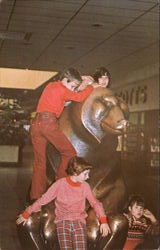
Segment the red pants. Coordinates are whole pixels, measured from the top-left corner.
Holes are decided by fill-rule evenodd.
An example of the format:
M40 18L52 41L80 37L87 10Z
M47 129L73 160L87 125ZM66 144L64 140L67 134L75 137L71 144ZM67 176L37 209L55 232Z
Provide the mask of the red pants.
M56 225L57 232L59 244L61 250L87 250L87 238L86 227L82 222L78 220L77 221L63 220L65 221L58 222Z
M76 151L70 142L60 129L58 123L58 121L54 113L41 112L37 114L33 120L31 126L31 135L34 153L34 162L32 182L30 196L31 199L36 199L40 197L46 190L47 179L46 174L46 147L47 141L51 142L60 153L61 157L61 160L59 168L56 174L58 179L67 175L65 171L69 160L76 155Z
M137 249L138 250L139 249L138 246L145 241L144 240L144 239L129 238L127 238L125 244L123 248L123 250L136 250Z

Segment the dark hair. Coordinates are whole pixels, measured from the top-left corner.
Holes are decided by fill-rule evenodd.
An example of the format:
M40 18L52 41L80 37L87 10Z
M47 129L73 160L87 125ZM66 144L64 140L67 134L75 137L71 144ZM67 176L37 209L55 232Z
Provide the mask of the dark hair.
M98 67L93 75L94 80L97 82L98 82L98 79L103 76L105 75L109 76L108 77L110 81L111 76L109 71L104 67L99 67L99 69Z
M128 201L124 210L126 211L124 212L128 212L128 208L131 207L133 207L134 204L138 204L136 205L141 206L144 208L145 208L145 202L143 198L139 195L131 195L128 200Z
M72 175L76 174L78 175L82 173L84 171L92 168L92 167L89 162L85 161L84 158L76 156L74 157L69 161L67 170L66 171L68 175Z
M82 79L80 74L77 70L73 68L70 68L64 71L59 74L59 80L63 80L61 79L66 78L69 80L67 81L71 81L78 80L80 83L82 80Z

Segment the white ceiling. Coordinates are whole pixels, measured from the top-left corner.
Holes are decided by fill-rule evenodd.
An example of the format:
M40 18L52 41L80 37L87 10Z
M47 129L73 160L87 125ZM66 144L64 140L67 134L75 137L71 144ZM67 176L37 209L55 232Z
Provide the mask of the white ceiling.
M71 66L77 68L82 74L91 74L99 66L105 66L110 70L114 84L118 83L118 79L121 79L135 71L149 66L153 67L158 63L159 33L159 11L158 0L47 0L0 0L0 67L4 67L26 69L52 71L58 71Z

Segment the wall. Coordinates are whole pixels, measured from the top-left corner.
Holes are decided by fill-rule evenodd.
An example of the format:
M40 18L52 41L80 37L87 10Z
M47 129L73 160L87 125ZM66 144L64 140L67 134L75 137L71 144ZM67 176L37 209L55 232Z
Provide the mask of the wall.
M159 77L157 76L152 76L152 77L134 82L133 82L128 85L122 86L118 88L114 89L114 90L118 96L122 97L127 103L131 112L138 111L155 110L159 109Z

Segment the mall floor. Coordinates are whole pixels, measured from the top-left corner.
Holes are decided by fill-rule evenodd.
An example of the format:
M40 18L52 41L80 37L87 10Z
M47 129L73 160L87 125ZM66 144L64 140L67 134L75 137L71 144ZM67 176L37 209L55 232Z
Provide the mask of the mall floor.
M0 165L0 250L22 250L22 246L21 248L17 234L15 221L18 214L24 207L26 198L26 194L29 187L32 173L32 166L33 158L32 147L29 145L25 145L23 152L23 160L20 166L14 166L8 163L8 166Z
M8 166L0 166L0 250L23 250L19 242L15 223L18 213L23 210L25 205L26 195L30 185L32 170L33 156L32 147L30 144L26 144L23 150L22 163L18 166L6 165ZM157 176L143 176L143 184L141 176L138 175L127 177L128 181L130 178L130 187L136 191L142 191L140 192L149 194L152 192L156 197L157 184L159 180ZM149 202L150 205L156 202L155 197L151 196L153 201ZM158 209L153 208L154 212Z

